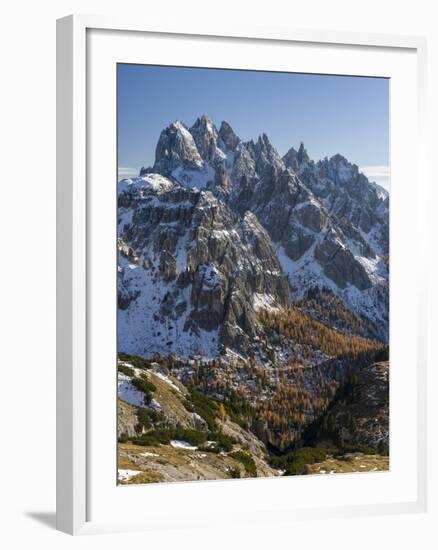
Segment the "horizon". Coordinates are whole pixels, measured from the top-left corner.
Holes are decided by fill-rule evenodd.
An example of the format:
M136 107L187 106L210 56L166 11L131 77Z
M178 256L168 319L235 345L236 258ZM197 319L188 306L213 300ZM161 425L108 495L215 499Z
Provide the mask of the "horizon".
M137 176L142 166L153 166L156 147L161 131L177 119L189 129L197 119L206 113L218 129L222 121L227 121L242 141L256 140L264 132L282 157L292 146L297 150L302 141L312 159L316 161L339 154L358 167L368 178L389 191L389 80L381 78L285 73L223 69L195 68L118 64L118 179Z

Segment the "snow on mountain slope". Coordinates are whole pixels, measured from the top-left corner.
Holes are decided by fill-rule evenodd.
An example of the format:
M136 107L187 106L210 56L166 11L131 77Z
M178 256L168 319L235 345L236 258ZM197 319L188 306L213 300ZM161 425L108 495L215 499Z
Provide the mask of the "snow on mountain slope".
M118 396L123 399L127 402L134 406L141 407L144 405L144 393L139 390L135 388L131 382L131 378L121 372L118 372Z
M389 192L385 188L374 181L370 181L370 185L373 186L377 193L380 199L384 200L389 197Z
M184 357L188 356L201 355L210 358L217 355L219 342L217 330L207 331L197 327L197 330L184 330L188 319L189 312L187 306L190 296L190 288L185 289L180 292L175 311L183 310L180 315L172 314L168 316L163 315L163 307L169 295L175 291L174 285L159 281L156 272L131 263L125 258L121 257L119 270L122 288L127 287L137 295L126 309L119 309L118 325L119 329L119 348L128 353L135 353L147 357L156 353L166 355L172 352Z

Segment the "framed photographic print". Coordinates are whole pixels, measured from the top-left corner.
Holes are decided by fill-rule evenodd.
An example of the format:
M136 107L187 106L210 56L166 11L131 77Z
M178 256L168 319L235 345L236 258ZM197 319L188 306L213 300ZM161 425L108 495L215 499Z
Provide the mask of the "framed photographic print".
M425 292L422 269L424 186L422 128L424 117L424 41L417 38L278 30L154 29L136 23L73 15L58 22L58 445L58 528L70 533L208 525L215 519L240 521L423 510L426 503L424 309Z

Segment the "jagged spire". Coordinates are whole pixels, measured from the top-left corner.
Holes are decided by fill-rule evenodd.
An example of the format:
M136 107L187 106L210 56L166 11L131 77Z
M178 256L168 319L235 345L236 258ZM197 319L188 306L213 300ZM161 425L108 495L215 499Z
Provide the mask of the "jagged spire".
M254 150L256 165L256 170L261 174L267 169L272 169L279 170L284 169L284 165L280 156L277 151L272 145L266 133L262 133L258 138L257 142L254 146Z
M189 130L196 144L198 150L202 158L207 161L212 161L216 154L218 135L217 129L207 114L203 114L200 118L197 118L194 124Z
M191 129L194 128L202 127L204 128L213 126L213 123L210 117L207 113L205 113L201 115L203 116L197 118Z
M298 162L300 165L310 160L308 153L305 147L303 142L301 140L299 149L297 153L297 158Z
M200 166L204 163L199 153L192 135L183 123L177 119L161 132L156 148L154 171L165 174L169 173L177 166L181 163L187 163L193 166Z
M224 145L225 150L234 151L240 142L240 138L236 135L233 129L228 122L222 120L219 132L219 136Z
M258 145L265 149L272 148L272 146L268 137L266 133L263 132L261 135L259 135L257 143Z

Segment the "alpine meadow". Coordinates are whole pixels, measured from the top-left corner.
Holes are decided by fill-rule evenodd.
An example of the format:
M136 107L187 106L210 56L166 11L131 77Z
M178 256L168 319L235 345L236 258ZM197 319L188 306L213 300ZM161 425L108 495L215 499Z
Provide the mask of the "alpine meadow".
M124 484L380 471L389 469L389 182L373 181L370 167L389 165L388 83L386 79L118 64L118 361L118 483Z

